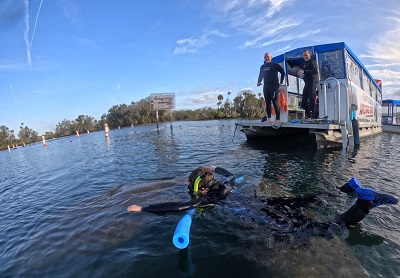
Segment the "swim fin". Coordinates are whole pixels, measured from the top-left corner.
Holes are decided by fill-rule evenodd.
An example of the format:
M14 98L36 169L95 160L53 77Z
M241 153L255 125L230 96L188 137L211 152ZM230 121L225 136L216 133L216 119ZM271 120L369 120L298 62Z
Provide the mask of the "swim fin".
M348 193L349 192L355 191L359 199L370 201L372 201L374 205L374 207L376 207L383 204L397 204L399 200L395 197L389 194L385 193L380 193L370 188L363 187L359 181L354 177L350 180L350 181L341 187L339 187L340 191Z

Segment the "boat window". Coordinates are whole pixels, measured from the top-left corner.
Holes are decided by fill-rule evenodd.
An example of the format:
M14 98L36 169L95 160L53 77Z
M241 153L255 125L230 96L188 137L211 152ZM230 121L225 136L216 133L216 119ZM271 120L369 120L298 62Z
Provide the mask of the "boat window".
M347 60L349 72L348 77L349 79L360 87L361 87L361 68L357 62L349 55L351 54L347 54Z
M298 82L296 77L292 75L288 75L288 80L289 84L287 88L288 92L291 92L297 94L299 93L298 88Z
M325 52L322 53L318 53L318 59L320 75L320 80L324 80L330 77L334 77L338 79L342 79L345 78L345 71L343 55L343 50L337 50L333 51Z
M362 79L363 83L363 89L365 93L370 94L370 81L369 81L370 79L366 72L363 69L363 76L362 74L363 80Z
M373 85L370 79L368 79L369 91L370 96L372 97L373 93Z
M303 90L305 85L304 80L300 78L298 78L299 86L298 84L299 89L299 93L302 95L303 94Z
M384 124L388 124L386 123L392 122L391 117L389 111L390 113L390 107L389 103L383 103L382 106L382 123Z
M286 64L288 66L286 67L288 75L296 76L298 75L298 71L303 68L300 65L296 64L293 62L291 61L293 60L288 60Z
M377 93L378 91L376 87L374 86L373 85L372 92L372 96L371 96L375 102L377 99Z
M381 104L382 102L382 95L379 91L378 89L377 94L377 102Z

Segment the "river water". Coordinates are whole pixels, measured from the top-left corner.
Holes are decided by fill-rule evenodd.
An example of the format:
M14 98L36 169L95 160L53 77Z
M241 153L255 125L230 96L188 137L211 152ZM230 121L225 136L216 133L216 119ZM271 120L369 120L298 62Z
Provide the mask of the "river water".
M156 125L147 125L110 131L109 140L100 132L48 141L46 146L36 144L0 153L0 277L400 277L400 205L384 205L373 209L360 225L350 230L344 228L332 237L317 237L312 229L292 230L270 220L262 210L266 197L302 197L318 195L319 204L303 210L303 214L320 222L331 222L354 203L355 195L342 193L336 189L355 175L365 186L399 196L400 135L387 133L363 139L359 148L345 152L340 149L317 150L312 143L277 142L273 144L248 142L242 133L235 130L235 121L214 121L162 123L157 131ZM128 213L126 209L131 204L145 205L158 202L187 200L187 178L192 169L202 165L218 165L245 179L236 185L233 193L221 204L210 209L198 210L191 227L190 245L184 250L177 249L172 243L173 232L183 213L157 215L149 213Z

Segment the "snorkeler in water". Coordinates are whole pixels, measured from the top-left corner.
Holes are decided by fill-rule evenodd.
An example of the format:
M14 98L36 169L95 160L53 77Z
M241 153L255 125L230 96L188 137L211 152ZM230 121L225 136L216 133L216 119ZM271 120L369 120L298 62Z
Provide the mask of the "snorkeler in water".
M261 224L268 224L274 231L289 232L304 232L310 236L319 236L327 238L331 238L337 234L344 228L352 228L361 222L368 214L372 208L385 204L398 204L398 199L390 194L380 193L370 188L363 187L357 179L353 177L345 184L337 189L346 193L357 193L357 199L353 206L343 213L338 216L337 219L329 223L319 222L302 214L307 207L320 205L320 200L317 196L299 197L268 197L261 199L263 206L260 210L261 218L247 211L250 217ZM220 167L211 166L210 168L200 167L194 170L190 175L188 188L189 192L192 197L190 201L160 203L148 205L143 207L136 205L132 205L128 207L128 212L136 212L145 211L154 213L173 212L183 211L198 207L216 204L225 198L232 191L235 179L232 173ZM213 172L223 175L225 178L221 181L215 181Z
M348 193L356 193L357 199L353 206L345 212L341 214L333 222L320 222L308 217L303 214L305 208L320 205L320 199L316 196L301 197L297 198L283 197L267 197L261 201L266 204L261 209L261 215L266 215L271 221L267 222L276 230L287 232L292 232L303 233L307 236L320 236L329 239L341 232L345 228L352 228L359 224L368 214L372 208L387 204L398 204L398 199L390 194L377 192L370 188L363 187L357 179L354 177L338 189L343 192Z
M208 168L204 167L200 167L196 169L190 174L189 179L188 191L192 198L188 201L178 202L168 202L148 205L143 207L136 205L132 205L128 207L128 212L136 212L145 211L155 213L183 211L201 206L216 204L217 202L226 198L233 188L235 179L233 174L229 171L220 167L212 166ZM213 172L224 176L223 181L216 181L214 178Z

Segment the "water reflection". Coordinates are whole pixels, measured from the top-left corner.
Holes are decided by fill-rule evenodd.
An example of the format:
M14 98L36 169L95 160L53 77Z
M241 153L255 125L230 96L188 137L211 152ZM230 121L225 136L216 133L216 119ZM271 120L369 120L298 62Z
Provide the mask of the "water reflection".
M168 123L157 130L154 124L110 131L108 140L104 138L104 132L84 134L79 138L74 137L50 141L45 149L39 144L0 153L0 191L2 228L0 232L0 273L6 277L28 276L49 277L73 276L106 277L178 277L183 276L214 277L290 277L343 276L362 277L366 275L381 277L400 277L398 261L400 212L398 206L383 206L372 210L362 225L329 240L314 236L313 229L291 230L282 222L280 227L262 208L268 207L264 200L270 197L302 197L317 196L318 202L299 211L306 217L327 224L353 204L354 198L338 192L336 188L355 174L366 186L398 195L400 191L397 174L400 163L398 137L386 134L363 141L359 148L346 153L339 150L317 150L313 143L284 141L275 143L246 141L238 131L233 142L234 121L175 122L172 130ZM187 200L187 175L199 165L220 165L245 179L235 187L235 192L221 205L203 212L200 217L193 218L190 249L179 251L172 244L173 232L182 215L178 213L159 216L148 213L128 214L125 209L132 204L146 204L167 201ZM288 210L289 216L277 213L271 208L268 212L287 218L296 211Z
M345 239L348 244L352 246L355 245L363 245L371 247L377 245L379 245L383 243L385 239L381 236L363 230L361 226L362 225L357 225L357 226L350 230L348 234L349 234L347 238Z

